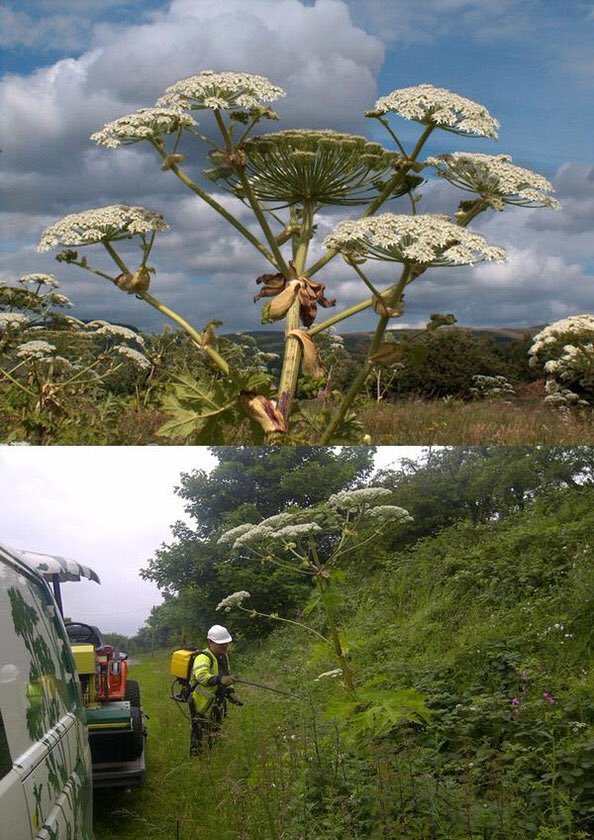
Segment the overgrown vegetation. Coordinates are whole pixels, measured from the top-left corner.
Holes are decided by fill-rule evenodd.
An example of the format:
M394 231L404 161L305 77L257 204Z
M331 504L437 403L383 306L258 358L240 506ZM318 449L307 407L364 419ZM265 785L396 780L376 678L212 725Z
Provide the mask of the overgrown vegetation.
M55 291L57 282L51 275L30 275L18 286L0 286L0 439L5 442L26 442L37 444L128 445L197 442L180 427L177 438L168 410L171 382L179 389L192 389L192 382L209 372L209 361L185 333L168 330L156 336L104 321L84 323L63 312L68 300ZM376 368L370 374L357 404L359 419L350 418L342 443L425 443L478 444L487 442L572 444L594 439L594 418L590 406L546 406L544 384L528 364L529 337L501 341L454 328L446 328L413 342L406 331L389 342L401 348L402 361ZM305 443L318 443L325 423L363 362L368 335L319 336L318 351L327 373L326 382L303 373L299 381L300 415L295 417L294 432ZM283 343L275 333L218 337L218 353L230 364L240 365L251 382L263 382L278 373ZM239 412L224 430L224 442L239 445L251 440L260 427ZM215 423L211 443L222 442ZM164 438L159 431L168 424L171 434ZM505 377L503 384L488 377Z
M594 451L590 448L474 448L454 448L427 453L424 464L405 463L372 479L392 492L392 501L409 509L415 520L398 524L379 542L344 557L336 584L341 596L335 603L350 668L367 693L353 704L338 675L320 677L335 665L327 647L289 624L268 636L274 624L233 612L225 618L237 638L232 667L243 678L297 694L297 700L241 686L247 706L231 712L220 744L203 759L187 759L189 726L168 696L168 653L143 656L137 669L150 719L147 786L132 797L97 798L97 839L154 837L286 838L300 840L392 837L493 840L586 840L594 831L594 672L592 652L594 493ZM359 450L331 456L306 449L287 471L287 450L222 451L212 480L199 473L183 477L182 492L199 525L192 539L200 545L261 503L267 516L294 501L303 506L308 468L319 482L321 498L340 482L334 477L341 462L343 485L368 485L369 463ZM205 626L221 618L214 603L232 588L244 588L248 566L227 560L228 579L220 577L224 561L213 556L207 596L184 584L151 619L169 622L161 639L170 647L182 641L181 627L201 644ZM430 714L397 716L389 727L369 716L374 694L419 697ZM279 587L269 606L282 614L298 603L298 619L323 632L326 624L305 589L298 593ZM160 555L153 574L179 569L192 537L186 533ZM252 563L251 588L259 595L270 567ZM198 624L190 629L182 610L193 602ZM239 481L240 469L247 471L246 488Z

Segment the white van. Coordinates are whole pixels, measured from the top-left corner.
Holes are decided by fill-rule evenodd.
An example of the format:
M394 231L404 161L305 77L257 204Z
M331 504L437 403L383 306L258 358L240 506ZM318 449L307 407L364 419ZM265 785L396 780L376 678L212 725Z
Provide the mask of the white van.
M12 840L67 840L93 840L91 759L79 682L65 629L54 597L47 584L20 552L0 544L0 837Z

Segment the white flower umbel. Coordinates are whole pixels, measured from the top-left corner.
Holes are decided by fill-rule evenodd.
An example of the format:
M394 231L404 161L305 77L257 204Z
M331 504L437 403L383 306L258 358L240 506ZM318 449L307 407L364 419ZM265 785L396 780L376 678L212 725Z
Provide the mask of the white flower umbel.
M502 210L505 204L533 207L546 205L557 210L560 206L558 200L549 194L554 191L551 183L544 177L525 168L514 165L509 155L493 155L474 153L455 152L426 159L426 164L435 167L437 175L464 190L477 193L495 209Z
M393 521L399 523L413 522L413 518L406 509L393 505L379 505L369 508L366 514L368 518L383 522Z
M411 120L416 121L428 126L434 126L457 134L481 136L489 138L497 138L499 125L498 121L491 116L486 108L475 101L465 98L446 89L427 84L417 86L397 89L377 100L374 111L369 112L367 116L380 116L392 112Z
M29 341L21 345L16 352L16 354L19 358L28 359L36 359L41 360L52 356L52 355L56 349L56 347L48 342L41 340L35 340L33 341Z
M530 356L536 356L546 349L556 345L563 345L569 343L567 339L571 337L584 336L586 341L594 339L594 315L586 313L565 318L550 324L534 336L532 344L528 352Z
M222 545L227 544L233 545L237 538L254 528L254 523L246 523L239 526L237 526L224 532L217 541L217 543Z
M377 182L393 176L393 166L399 158L399 154L388 150L364 137L327 130L291 129L250 138L242 147L247 157L246 170L252 190L261 201L290 205L299 202L308 201L320 204L351 205L364 204L377 194ZM225 177L238 196L243 197L243 189L233 172L229 171ZM214 163L224 164L224 152L210 156Z
M8 312L6 313L0 313L0 331L15 330L26 327L30 323L30 318L24 314Z
M264 541L274 534L274 530L263 525L253 525L250 529L238 537L233 544L233 548L237 550L245 547L254 546Z
M122 326L103 321L90 321L87 326L92 329L95 335L110 337L123 338L127 340L134 341L141 345L145 344L144 338L132 329Z
M241 590L230 595L225 598L217 605L216 610L224 609L226 612L235 607L240 607L244 600L251 597L250 593L244 590Z
M325 238L323 243L326 248L339 250L347 257L420 264L426 266L445 266L471 264L482 261L504 261L506 256L504 249L490 245L484 237L450 221L448 217L433 214L413 216L385 213L378 216L341 222L332 233Z
M167 88L164 95L156 102L157 107L178 108L187 110L202 109L245 109L256 108L263 102L271 102L285 95L285 90L274 85L265 76L232 72L217 72L208 70L179 81Z
M52 274L38 273L33 273L21 277L19 282L24 285L31 285L40 286L44 285L50 288L57 288L61 285Z
M293 522L296 514L288 512L284 512L264 519L260 524L272 528L281 528Z
M148 358L138 351L125 345L117 345L112 350L122 356L132 363L137 367L141 369L147 369L151 367L151 363Z
M286 542L306 537L321 532L322 528L314 521L309 523L295 524L286 526L277 531L273 532L270 536L272 540L280 540Z
M168 225L161 214L142 207L119 205L113 205L68 215L44 230L37 250L41 252L60 246L81 246L103 242L109 242L127 239L137 234L147 234L167 229Z
M391 496L391 491L386 488L376 487L370 487L354 490L341 491L330 496L327 503L332 507L348 511L357 510L365 506L371 506L379 504Z
M129 145L145 140L154 140L164 135L175 133L181 128L186 128L196 126L196 122L190 114L181 112L172 108L143 108L108 123L99 131L91 135L90 139L103 146L113 148L124 145Z

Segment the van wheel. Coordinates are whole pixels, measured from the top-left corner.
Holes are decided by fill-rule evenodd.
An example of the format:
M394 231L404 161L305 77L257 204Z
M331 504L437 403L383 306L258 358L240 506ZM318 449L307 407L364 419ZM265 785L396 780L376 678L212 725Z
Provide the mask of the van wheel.
M140 707L140 690L138 682L133 680L127 680L126 686L125 699L127 701L129 701L132 707Z

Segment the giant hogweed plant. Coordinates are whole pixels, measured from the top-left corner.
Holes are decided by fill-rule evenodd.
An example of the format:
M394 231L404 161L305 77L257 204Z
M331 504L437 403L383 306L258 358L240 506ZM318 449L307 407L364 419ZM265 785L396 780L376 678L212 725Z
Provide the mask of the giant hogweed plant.
M58 432L75 423L79 396L91 390L96 393L119 372L124 372L140 385L145 379L153 363L146 356L143 337L131 329L102 320L84 323L66 312L72 305L69 299L59 291L60 284L52 274L35 273L21 277L17 285L0 284L0 398L3 416L10 419L9 440L15 440L22 436L36 444L51 443Z
M225 597L217 606L217 610L241 609L253 617L262 616L301 627L316 638L325 657L333 656L337 667L319 677L339 677L344 688L343 696L334 698L328 706L328 714L345 722L349 736L384 734L403 721L423 721L429 714L418 692L408 688L385 688L376 682L362 684L357 679L347 645L340 627L340 584L346 577L341 565L345 557L375 542L387 527L401 524L412 520L407 510L389 503L392 492L384 488L370 487L362 489L339 492L330 496L327 502L308 509L294 509L268 518L257 524L243 524L223 533L217 542L261 563L274 565L287 573L309 577L315 583L315 595L304 612L305 619L315 610L322 613L322 632L305 623L242 605L252 596L244 589Z
M318 435L322 444L347 437L354 402L373 369L401 360L398 347L384 339L388 324L403 315L405 291L424 271L436 266L460 266L505 259L504 251L467 227L481 212L503 210L506 205L558 207L546 178L513 164L508 156L456 152L422 160L423 149L432 134L442 130L462 137L497 138L498 123L483 106L447 90L429 85L398 89L380 98L366 116L377 121L386 131L389 149L364 137L327 130L284 130L256 135L260 122L279 118L269 105L286 93L262 76L243 73L205 71L171 85L154 106L117 118L91 136L98 145L114 148L142 142L153 147L163 169L221 216L257 251L266 270L255 280L261 287L254 300L265 298L261 319L264 324L284 320L285 342L283 363L276 389L267 377L236 369L217 349L216 321L200 329L153 294L154 270L148 263L157 235L168 227L162 215L146 208L117 205L73 214L48 227L41 236L40 251L65 246L57 259L94 273L160 311L187 332L212 361L212 375L198 379L185 376L166 405L172 417L161 433L207 443L216 440L224 425L246 416L254 420L255 442L293 440L290 423L300 372L315 377L323 388L325 373L317 356L316 337L370 307L377 313L376 329L360 371ZM322 269L340 254L361 284L361 301L320 320L318 309L337 305L318 278ZM430 172L469 193L451 216L418 213L416 189ZM204 185L209 181L231 193L252 211L255 226L246 225ZM316 239L316 221L325 209L343 207L349 215L320 243ZM116 267L112 274L98 269L78 250L89 245L102 245ZM211 164L201 184L192 179L185 165L196 161L195 143L207 149ZM417 141L407 149L393 125L395 116L421 124ZM135 240L140 247L140 259L129 265L119 249L121 241ZM379 262L391 265L393 274L387 283L367 270ZM202 132L193 113L211 111L212 137ZM453 321L453 316L432 315L427 327L431 329Z

